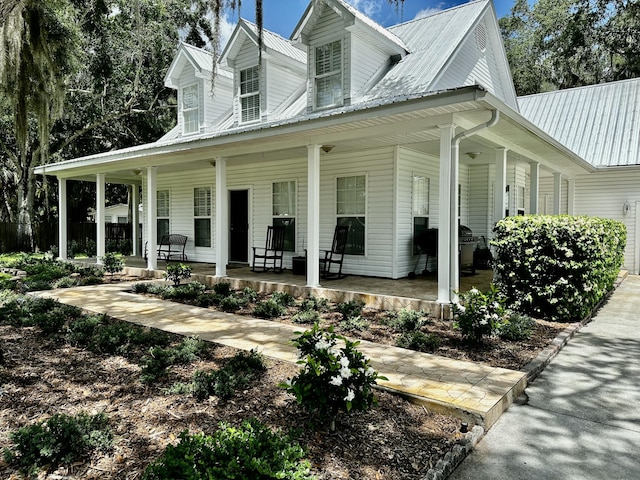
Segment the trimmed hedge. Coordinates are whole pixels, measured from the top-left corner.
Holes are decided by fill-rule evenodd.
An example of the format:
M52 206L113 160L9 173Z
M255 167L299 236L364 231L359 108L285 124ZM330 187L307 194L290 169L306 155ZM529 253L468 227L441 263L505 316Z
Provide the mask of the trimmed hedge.
M506 297L511 308L526 315L560 321L579 321L586 317L597 304L612 288L622 266L626 239L626 226L619 221L592 217L560 216L517 216L505 218L497 223L494 229L495 237L491 244L496 248L495 269L497 286Z

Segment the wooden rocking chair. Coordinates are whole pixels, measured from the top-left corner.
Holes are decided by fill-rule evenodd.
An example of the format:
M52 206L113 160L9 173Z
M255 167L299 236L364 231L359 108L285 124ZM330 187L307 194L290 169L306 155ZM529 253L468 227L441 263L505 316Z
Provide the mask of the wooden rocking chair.
M349 230L349 225L345 226L336 226L334 232L332 246L330 250L325 250L324 257L320 259L320 276L324 279L339 279L347 277L342 272L342 268ZM337 272L332 270L332 265L337 265Z
M283 263L285 236L285 226L268 226L265 247L252 247L253 251L253 261L251 270L254 272L264 272L271 269L275 272L280 274L283 270Z

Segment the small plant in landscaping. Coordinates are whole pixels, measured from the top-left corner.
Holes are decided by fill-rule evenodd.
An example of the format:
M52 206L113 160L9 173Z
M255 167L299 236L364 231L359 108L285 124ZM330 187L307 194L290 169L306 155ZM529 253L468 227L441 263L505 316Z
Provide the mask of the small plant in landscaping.
M310 295L309 297L301 301L300 309L304 311L309 311L313 310L314 311L321 312L326 311L328 307L328 303L327 299L317 297Z
M248 302L254 302L256 301L258 297L258 293L253 289L249 287L244 287L242 291L242 297Z
M338 304L336 308L338 312L342 314L344 320L354 317L362 316L363 311L364 303L357 301L349 301L342 303Z
M370 322L361 316L357 316L355 317L350 317L340 322L339 325L342 330L351 331L362 331L367 330L370 326Z
M74 346L86 347L90 345L94 335L98 327L106 322L106 315L84 315L69 323L66 334L66 338L68 343Z
M124 268L125 264L124 260L121 255L111 252L105 254L102 258L103 265L104 271L112 275L122 272Z
M486 293L481 292L475 288L460 296L460 303L456 303L452 304L455 321L454 326L460 329L462 336L473 342L481 342L483 337L493 334L505 320L505 316L507 311L504 305L505 299L493 284L490 291Z
M423 311L419 311L403 309L398 312L390 315L387 324L395 330L399 332L413 332L421 329L423 325L427 323L427 320Z
M271 299L273 300L285 308L291 306L295 305L295 299L292 295L287 292L275 292L271 295Z
M215 293L221 297L225 297L231 294L232 289L231 288L231 284L227 282L221 282L213 285L213 289Z
M189 265L182 263L176 263L172 264L167 264L166 271L164 275L167 281L171 281L173 285L177 287L183 279L187 279L191 277L192 269Z
M237 428L221 422L218 429L211 437L202 433L191 435L187 431L181 432L178 445L168 445L162 457L147 467L142 480L207 479L242 479L246 480L261 479L314 480L310 473L310 463L304 459L305 452L299 444L293 439L293 435L274 432L256 419L250 419Z
M219 303L220 308L224 311L230 313L237 311L246 306L247 302L244 298L241 298L234 294L230 294L222 299Z
M253 311L253 315L259 318L269 319L277 317L285 313L285 308L279 303L272 299L267 300L263 301L256 304Z
M497 333L503 340L516 341L526 340L530 338L532 334L535 322L531 317L525 315L515 314L511 314L507 320L501 323L497 329Z
M298 348L301 359L298 363L303 366L297 375L281 386L296 397L298 403L310 411L317 413L321 418L329 418L331 431L335 431L335 420L338 412L365 411L377 402L373 392L373 387L378 379L387 380L370 367L370 360L355 348L360 342L352 342L342 336L335 334L332 329L321 330L317 324L312 328L293 340L294 345ZM343 342L345 347L337 348L337 341Z
M179 299L195 299L205 292L206 286L199 282L195 281L189 283L185 285L181 285L175 286L171 288L172 294L172 298Z
M202 354L206 351L206 343L197 337L185 337L178 346L171 348L163 348L159 346L155 346L149 349L149 353L142 358L142 365L141 380L145 383L151 383L155 381L159 378L165 376L169 367L176 364L189 364L199 359Z
M53 288L69 288L77 286L81 283L80 282L79 278L69 277L71 276L67 276L59 279L53 282L52 285Z
M437 335L431 334L425 334L419 331L408 331L403 333L397 340L396 343L398 347L424 352L433 352L440 346L441 340Z
M320 315L318 311L314 310L302 310L294 315L293 315L291 319L293 323L302 324L312 324L320 322Z
M14 445L13 449L4 449L4 456L7 463L16 465L23 471L29 475L35 474L39 468L49 465L55 467L61 464L69 464L79 460L93 450L102 451L109 451L113 441L113 435L108 426L108 420L106 414L89 415L85 413L81 413L75 416L70 416L63 414L57 414L47 420L25 427L13 432L9 436Z

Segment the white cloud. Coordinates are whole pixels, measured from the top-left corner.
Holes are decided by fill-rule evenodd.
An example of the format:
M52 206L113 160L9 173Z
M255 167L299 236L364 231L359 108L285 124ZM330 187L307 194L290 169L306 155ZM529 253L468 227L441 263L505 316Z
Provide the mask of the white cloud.
M437 3L436 6L423 9L417 12L413 20L423 18L438 13L446 8L446 6L442 3Z
M227 12L220 20L220 50L222 51L230 38L236 25L234 21L230 18L230 14Z
M382 2L387 0L347 0L347 2L357 9L365 14L370 17L374 16L380 12L382 8Z

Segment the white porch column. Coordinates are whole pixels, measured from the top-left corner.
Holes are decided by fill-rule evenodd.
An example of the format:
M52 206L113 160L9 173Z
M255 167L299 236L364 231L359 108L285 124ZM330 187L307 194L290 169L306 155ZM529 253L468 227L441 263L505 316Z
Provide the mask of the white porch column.
M130 200L131 204L131 211L132 233L132 255L136 256L140 254L139 235L139 186L136 184L131 184L131 196Z
M316 287L320 285L319 253L320 213L320 145L308 145L308 192L307 235L308 239L307 246L307 287Z
M147 187L146 218L147 263L147 270L157 270L157 167L150 165L147 169Z
M447 124L445 125L439 125L440 133L440 162L439 195L438 248L438 263L437 267L438 271L438 295L437 302L443 304L449 304L451 300L450 294L451 274L450 254L451 252L451 234L452 224L457 225L456 218L451 218L451 186L452 182L451 173L452 151L452 142L455 132L455 124Z
M451 149L451 173L450 196L450 249L449 253L450 271L450 282L449 289L451 302L458 302L458 297L457 292L459 289L459 242L458 219L458 213L459 201L458 196L459 174L459 142L453 141Z
M568 182L568 209L567 214L570 215L574 215L575 201L575 179L569 179Z
M495 161L496 169L495 187L494 198L494 224L505 217L506 185L507 159L508 148L501 147L495 149L496 155Z
M103 262L102 257L104 257L106 251L105 247L106 243L105 218L105 179L106 175L104 173L96 174L96 234L97 256L97 264L102 264Z
M58 207L59 223L59 246L58 251L59 259L64 260L68 259L68 252L67 248L68 238L68 218L67 195L67 184L66 179L58 177L59 193L58 191L59 199Z
M554 194L553 215L559 215L561 210L562 183L562 173L553 173L554 181Z
M530 165L530 199L529 214L538 214L539 194L539 170L540 164L536 162L532 162Z
M229 227L229 215L228 194L226 180L227 159L223 157L217 157L215 160L216 184L216 205L215 212L216 216L215 223L215 241L216 251L215 255L216 261L216 277L227 277L226 268L228 261L229 247L228 243Z

